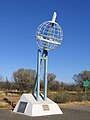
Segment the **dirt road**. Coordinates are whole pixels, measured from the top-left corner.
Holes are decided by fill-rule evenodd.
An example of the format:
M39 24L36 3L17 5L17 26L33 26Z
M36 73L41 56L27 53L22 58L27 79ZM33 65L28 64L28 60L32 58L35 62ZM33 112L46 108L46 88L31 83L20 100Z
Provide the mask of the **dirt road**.
M73 107L69 108L62 108L62 110L64 114L62 115L54 115L50 116L36 117L31 117L27 116L14 113L12 111L8 110L0 110L0 120L90 120L90 106L84 106L82 107L75 107L71 108Z

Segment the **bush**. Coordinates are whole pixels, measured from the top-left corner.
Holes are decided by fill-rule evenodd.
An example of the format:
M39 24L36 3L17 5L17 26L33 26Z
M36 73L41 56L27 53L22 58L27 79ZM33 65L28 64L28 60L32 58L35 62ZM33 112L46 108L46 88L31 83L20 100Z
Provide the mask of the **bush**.
M63 103L77 101L82 102L80 101L86 100L90 101L90 92L87 92L87 95L85 99L85 93L83 92L73 92L63 91L61 92L49 92L48 97L54 101L54 102L59 103Z
M67 94L64 92L61 93L57 92L56 93L52 94L54 93L50 94L49 93L49 98L53 100L54 102L59 103L64 103L69 101L69 97L68 94Z
M76 92L75 101L79 101L80 102L84 100L84 94L80 92L78 92L77 94Z
M58 94L54 97L54 101L57 103L64 103L69 101L67 94L63 93L64 94Z
M6 106L2 104L1 105L0 103L0 108L2 108Z
M90 101L90 91L86 92L87 96L86 95L86 100Z

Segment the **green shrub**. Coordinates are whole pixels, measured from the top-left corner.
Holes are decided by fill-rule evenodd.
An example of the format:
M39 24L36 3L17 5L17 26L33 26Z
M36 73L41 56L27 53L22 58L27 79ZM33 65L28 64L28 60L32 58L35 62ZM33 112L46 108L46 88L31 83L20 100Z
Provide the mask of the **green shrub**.
M61 92L49 92L48 97L57 103L61 103L70 102L77 101L82 102L80 101L86 100L90 101L90 92L85 93L88 95L86 97L85 99L85 94L84 92L71 92L67 91L63 91Z
M67 94L63 93L64 94L59 94L55 95L54 100L56 103L64 103L69 101L68 96Z
M75 101L79 101L80 102L84 100L84 96L83 93L78 92L77 94L76 92Z
M64 103L69 101L68 96L69 95L64 92L62 93L57 92L53 94L49 94L49 98L53 100L54 102L59 103Z
M90 101L90 91L86 92L86 100L89 101Z

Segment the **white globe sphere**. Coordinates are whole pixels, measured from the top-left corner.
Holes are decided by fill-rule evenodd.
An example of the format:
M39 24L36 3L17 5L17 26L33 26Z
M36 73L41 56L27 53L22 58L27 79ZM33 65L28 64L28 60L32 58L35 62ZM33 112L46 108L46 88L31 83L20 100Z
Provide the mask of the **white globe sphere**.
M47 21L45 22L40 25L39 26L37 29L36 34L37 42L39 47L43 49L50 50L54 49L61 44L61 43L63 39L63 33L62 29L59 25L58 23L54 22L54 23L51 21Z

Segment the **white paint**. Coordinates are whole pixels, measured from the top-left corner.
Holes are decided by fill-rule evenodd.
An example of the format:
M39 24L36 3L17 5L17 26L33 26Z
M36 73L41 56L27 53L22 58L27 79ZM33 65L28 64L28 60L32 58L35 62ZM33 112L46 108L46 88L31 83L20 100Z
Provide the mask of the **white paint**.
M56 17L57 15L55 11L52 18L52 23L55 23Z
M36 38L38 38L40 40L50 43L58 45L62 44L56 41L44 39L42 36L36 36Z
M57 104L48 98L47 98L45 102L40 96L39 101L36 101L32 94L23 94L17 104L13 112L14 112L26 115L31 116L39 116L50 115L59 114L63 114L63 113ZM24 113L17 112L20 102L28 102L28 103L24 112ZM45 110L43 109L43 105L45 105L49 107L49 110Z

